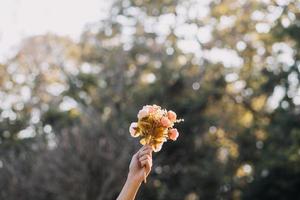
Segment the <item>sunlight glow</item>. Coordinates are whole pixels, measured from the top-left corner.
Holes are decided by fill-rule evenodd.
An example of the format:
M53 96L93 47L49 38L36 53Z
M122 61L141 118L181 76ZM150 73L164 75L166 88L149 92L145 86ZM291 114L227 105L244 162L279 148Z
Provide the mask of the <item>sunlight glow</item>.
M29 36L43 34L49 32L70 37L74 39L78 39L83 29L87 23L94 22L106 18L109 10L110 1L89 0L79 0L75 1L65 0L1 0L0 3L0 62L3 62L9 56L13 56L16 47L21 39Z

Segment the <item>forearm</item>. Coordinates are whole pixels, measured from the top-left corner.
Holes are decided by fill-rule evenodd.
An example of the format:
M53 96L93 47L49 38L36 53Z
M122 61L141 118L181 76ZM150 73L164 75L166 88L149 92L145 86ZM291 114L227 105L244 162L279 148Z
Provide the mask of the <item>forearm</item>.
M127 178L127 179L124 186L123 186L122 190L117 199L118 200L134 200L138 190L140 186L142 181L137 179L132 176L129 175Z

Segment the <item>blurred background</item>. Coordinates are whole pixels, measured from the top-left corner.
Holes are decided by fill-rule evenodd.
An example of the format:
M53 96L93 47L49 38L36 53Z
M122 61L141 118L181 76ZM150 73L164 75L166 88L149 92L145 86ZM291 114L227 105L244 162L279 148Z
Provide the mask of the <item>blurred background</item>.
M1 0L0 5L0 200L110 200L116 198L125 180L131 156L139 147L138 141L130 136L128 129L130 122L135 121L138 110L145 104L157 104L177 112L178 116L186 120L178 125L180 136L176 142L166 143L162 151L154 155L154 167L146 185L142 186L137 199L152 200L252 199L300 199L300 67L300 2L296 0L127 0L120 1L85 0Z

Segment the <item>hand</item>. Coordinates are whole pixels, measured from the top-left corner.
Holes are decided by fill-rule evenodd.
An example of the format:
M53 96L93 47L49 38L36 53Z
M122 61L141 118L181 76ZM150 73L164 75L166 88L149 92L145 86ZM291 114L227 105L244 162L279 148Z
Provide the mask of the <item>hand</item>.
M126 182L121 191L117 199L118 200L131 200L135 199L136 194L141 184L145 177L146 176L148 176L151 170L152 164L152 147L148 145L145 145L136 153L133 155L129 168L129 173Z
M129 173L128 177L137 181L141 183L144 179L145 177L143 176L148 176L151 170L152 164L152 147L148 145L145 145L136 153L133 155L129 168Z

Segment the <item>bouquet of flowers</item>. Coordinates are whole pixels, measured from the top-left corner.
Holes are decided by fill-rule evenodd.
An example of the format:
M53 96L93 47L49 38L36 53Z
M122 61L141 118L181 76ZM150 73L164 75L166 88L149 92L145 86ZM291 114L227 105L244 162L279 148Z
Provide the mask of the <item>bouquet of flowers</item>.
M183 119L177 119L177 115L174 111L163 109L159 106L155 105L146 105L139 111L137 116L138 120L137 122L133 122L130 126L129 131L132 137L141 137L140 142L143 146L147 144L151 146L154 152L157 152L161 150L163 143L169 139L175 141L179 135L177 129L173 127L175 123L183 121Z

